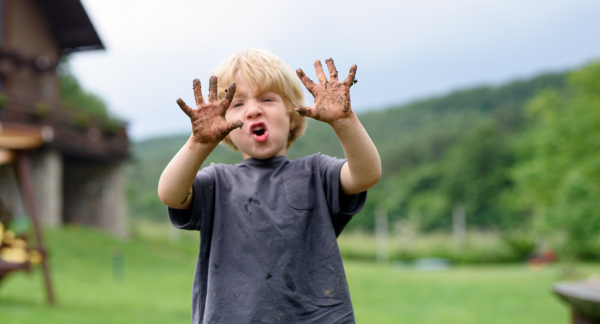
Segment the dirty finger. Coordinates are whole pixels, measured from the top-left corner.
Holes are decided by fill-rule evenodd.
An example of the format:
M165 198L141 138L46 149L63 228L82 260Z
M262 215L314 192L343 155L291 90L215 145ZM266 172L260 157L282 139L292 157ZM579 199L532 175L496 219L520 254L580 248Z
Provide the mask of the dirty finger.
M328 68L330 77L330 82L337 82L338 80L338 73L336 69L332 58L328 58L326 61L326 64Z
M304 73L302 69L300 69L300 68L296 70L296 72L301 81L309 92L314 95L313 90L315 83Z
M241 120L233 120L228 122L225 132L224 131L225 135L229 134L231 131L237 128L242 128L244 124Z
M204 102L201 91L201 84L199 79L194 79L193 82L193 87L194 95L197 107L199 108Z
M344 84L346 84L346 86L350 87L355 83L356 83L355 77L357 69L357 65L352 65L350 69L350 71L347 78L345 79Z
M299 105L295 107L295 111L299 113L298 114L304 117L306 117L315 118L314 113L314 109L313 109L310 107L308 107Z
M321 83L325 84L327 81L326 75L324 73L322 65L320 61L321 60L316 60L314 64L315 68L315 69L319 83Z
M217 77L213 75L213 76L210 77L209 82L209 102L215 102L217 99L217 94L218 82Z
M232 83L229 87L226 95L221 102L220 105L222 109L222 113L225 114L230 105L235 94L237 88L235 83Z
M192 117L193 113L193 109L188 106L180 97L176 102L178 102L177 103L183 111L188 117Z

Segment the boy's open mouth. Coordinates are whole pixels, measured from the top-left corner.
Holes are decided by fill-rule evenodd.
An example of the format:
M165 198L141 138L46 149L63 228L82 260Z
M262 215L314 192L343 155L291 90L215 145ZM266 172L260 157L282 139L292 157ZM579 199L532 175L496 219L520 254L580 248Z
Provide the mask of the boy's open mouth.
M259 123L251 125L251 133L253 138L258 142L263 142L267 140L268 136L268 132L264 123Z

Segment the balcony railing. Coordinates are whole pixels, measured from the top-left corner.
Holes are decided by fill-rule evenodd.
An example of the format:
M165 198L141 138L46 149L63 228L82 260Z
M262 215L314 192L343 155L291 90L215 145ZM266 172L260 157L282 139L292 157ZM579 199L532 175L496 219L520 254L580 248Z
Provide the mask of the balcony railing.
M78 107L70 107L60 102L46 99L26 93L5 90L0 92L0 121L4 128L35 127L45 131L44 137L48 145L53 146L67 154L86 158L102 160L120 160L128 157L129 142L126 131L126 122L104 116L96 116Z

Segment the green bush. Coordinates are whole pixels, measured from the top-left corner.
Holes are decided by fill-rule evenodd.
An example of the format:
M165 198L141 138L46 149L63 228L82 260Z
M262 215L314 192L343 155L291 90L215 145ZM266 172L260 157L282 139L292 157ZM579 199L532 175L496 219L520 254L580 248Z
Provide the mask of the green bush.
M10 99L7 94L0 93L0 109L2 109L8 107L10 104Z
M41 118L45 118L48 117L51 111L51 109L50 105L44 102L38 102L34 104L34 114L39 117Z
M119 119L110 116L107 106L103 99L96 95L85 90L81 85L77 79L72 73L67 62L63 62L60 66L59 73L59 91L61 100L66 108L74 112L75 116L74 125L81 127L88 127L92 119L98 120L103 126L103 130L114 135L123 124Z
M391 260L401 260L410 261L423 258L445 258L456 264L512 263L525 261L528 256L533 252L534 244L525 244L526 238L520 236L521 244L511 244L500 232L468 231L466 244L463 248L459 248L455 245L452 235L440 232L417 235L412 236L412 238L406 239L410 234L405 233L401 236L391 236L389 242L389 254ZM338 239L342 255L345 259L376 260L377 256L375 235L354 231L353 232L343 233Z
M115 118L111 118L109 117L104 121L103 126L103 130L108 133L111 134L116 134L118 130L122 125L121 121Z
M72 124L76 127L82 129L83 129L87 128L90 124L92 118L91 117L88 113L82 112L77 112L73 117Z

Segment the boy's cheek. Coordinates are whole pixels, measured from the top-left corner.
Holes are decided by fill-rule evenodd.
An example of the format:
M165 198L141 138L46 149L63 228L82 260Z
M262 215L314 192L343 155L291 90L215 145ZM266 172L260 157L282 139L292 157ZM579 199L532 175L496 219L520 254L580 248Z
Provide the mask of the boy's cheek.
M237 135L242 133L243 125L242 128L237 128L231 131L230 134L230 135L237 136Z
M242 115L240 113L236 113L236 111L230 108L226 111L225 116L225 118L227 121L236 120L238 119L243 121Z

